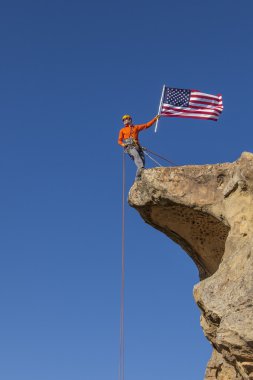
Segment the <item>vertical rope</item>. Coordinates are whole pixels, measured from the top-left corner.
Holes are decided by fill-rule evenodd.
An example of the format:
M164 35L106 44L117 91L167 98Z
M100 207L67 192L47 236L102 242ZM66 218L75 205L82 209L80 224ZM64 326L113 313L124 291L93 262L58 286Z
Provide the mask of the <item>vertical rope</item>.
M119 374L119 380L124 380L124 348L125 350L124 343L124 299L125 277L125 156L124 151L123 149L122 171L122 263L121 286L121 290L120 313L120 351Z

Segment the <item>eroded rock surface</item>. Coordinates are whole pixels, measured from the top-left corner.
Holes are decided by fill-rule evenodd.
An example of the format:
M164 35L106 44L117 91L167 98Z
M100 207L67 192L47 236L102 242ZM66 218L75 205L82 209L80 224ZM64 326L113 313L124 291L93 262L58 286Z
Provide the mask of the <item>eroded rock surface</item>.
M144 220L153 227L161 231L181 246L190 256L198 267L201 281L194 287L194 297L197 304L202 311L201 322L205 335L214 347L213 354L208 364L205 376L205 380L253 380L253 154L244 152L236 162L212 165L171 167L148 169L143 172L142 179L134 184L129 193L129 204L137 209Z

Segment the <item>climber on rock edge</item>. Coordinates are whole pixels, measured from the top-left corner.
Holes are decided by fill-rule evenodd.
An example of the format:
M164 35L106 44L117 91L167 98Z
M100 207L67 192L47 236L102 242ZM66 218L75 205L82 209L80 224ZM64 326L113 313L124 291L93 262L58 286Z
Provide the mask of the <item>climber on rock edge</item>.
M129 115L123 115L122 119L124 126L119 133L118 144L124 147L124 151L133 159L137 167L137 170L135 180L141 180L141 174L145 165L145 157L142 148L139 143L138 136L139 132L152 126L160 117L160 115L158 115L146 124L134 125L132 123L132 117Z

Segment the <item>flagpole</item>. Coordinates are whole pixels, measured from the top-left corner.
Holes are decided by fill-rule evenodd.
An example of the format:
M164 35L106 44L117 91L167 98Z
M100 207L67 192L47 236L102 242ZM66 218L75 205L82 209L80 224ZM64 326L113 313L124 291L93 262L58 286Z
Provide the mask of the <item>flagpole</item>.
M163 100L165 88L165 85L163 85L162 93L159 106L158 115L160 114L162 102ZM155 130L154 130L156 134L157 131L159 119L157 119L155 126Z

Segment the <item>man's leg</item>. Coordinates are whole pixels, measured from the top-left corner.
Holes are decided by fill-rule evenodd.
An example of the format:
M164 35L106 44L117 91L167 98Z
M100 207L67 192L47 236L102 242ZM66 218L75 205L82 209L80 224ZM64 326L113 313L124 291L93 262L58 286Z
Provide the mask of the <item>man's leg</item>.
M142 170L144 167L144 163L145 163L141 156L139 152L136 148L132 147L134 148L130 148L129 151L130 157L131 155L137 167L136 178L136 179L140 179Z

